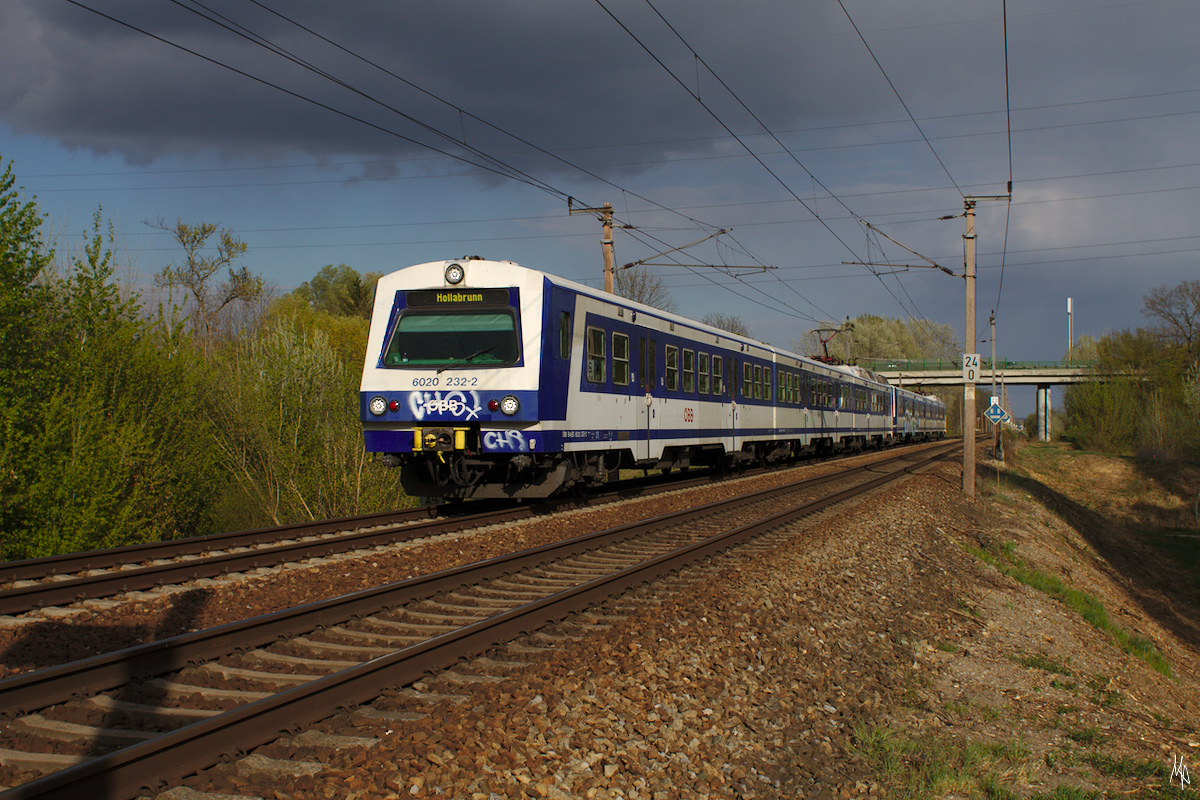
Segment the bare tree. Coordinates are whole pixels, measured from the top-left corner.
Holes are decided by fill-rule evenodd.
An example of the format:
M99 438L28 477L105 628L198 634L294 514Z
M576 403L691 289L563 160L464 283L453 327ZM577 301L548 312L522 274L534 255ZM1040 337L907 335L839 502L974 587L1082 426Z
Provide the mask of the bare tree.
M1165 286L1156 288L1143 298L1143 315L1159 320L1162 324L1162 331L1166 336L1182 345L1193 358L1200 357L1200 280L1183 281L1173 289Z
M711 312L703 317L701 321L706 324L719 329L738 335L750 337L752 335L747 325L743 322L741 318L735 315L718 312Z
M262 295L264 286L262 278L254 275L244 266L235 266L247 249L247 245L227 229L218 230L212 223L187 224L180 220L171 228L161 219L151 225L172 234L185 253L183 263L169 265L155 276L156 286L173 290L178 286L190 293L193 305L192 322L193 331L207 346L211 343L220 313L234 301L252 302ZM214 275L224 269L228 269L228 280L213 286ZM218 233L215 254L209 250L209 238Z
M626 269L618 269L614 276L614 293L625 298L668 312L677 312L676 303L670 294L662 277L639 266Z

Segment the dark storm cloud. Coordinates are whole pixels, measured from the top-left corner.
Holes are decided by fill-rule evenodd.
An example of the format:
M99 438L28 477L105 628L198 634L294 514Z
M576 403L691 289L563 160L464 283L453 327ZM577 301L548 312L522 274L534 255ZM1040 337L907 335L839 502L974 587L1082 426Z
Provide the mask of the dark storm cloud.
M546 2L333 4L310 2L280 6L291 18L424 89L447 104L407 86L250 3L222 0L209 4L214 11L337 76L380 103L353 94L174 4L127 0L86 0L95 9L208 57L378 126L382 131L310 105L68 3L27 0L11 4L0 29L8 69L0 79L0 117L16 131L56 139L67 146L144 162L168 153L213 149L229 156L273 156L292 149L320 156L346 153L402 157L419 151L405 137L447 149L453 146L385 107L396 109L451 136L502 153L520 152L521 146L455 111L448 102L550 150L643 142L648 145L624 156L633 163L665 152L711 148L705 138L723 134L698 104L595 4ZM749 13L728 3L662 3L663 11L695 44L709 49L706 57L769 124L793 128L807 121L872 114L868 93L839 91L832 85L866 66L830 68L837 49L848 42L846 28L827 7L818 12L795 3L762 3ZM612 4L639 37L703 99L716 104L746 134L757 128L727 97L645 5Z

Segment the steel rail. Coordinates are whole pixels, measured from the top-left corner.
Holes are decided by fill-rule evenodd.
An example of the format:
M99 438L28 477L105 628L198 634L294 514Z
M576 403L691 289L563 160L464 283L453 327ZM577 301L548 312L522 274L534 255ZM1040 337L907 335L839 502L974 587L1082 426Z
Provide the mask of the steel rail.
M127 747L18 786L0 794L0 800L76 800L80 797L133 798L149 785L176 780L219 761L233 749L245 750L272 740L282 732L297 729L328 717L332 709L360 704L377 696L382 686L409 684L433 669L446 668L462 658L474 656L516 636L759 535L848 498L872 490L953 452L953 445L926 456L923 462L736 528L447 633L176 730L140 744ZM683 514L673 514L613 530L661 528L662 522L707 515L721 501ZM838 477L864 470L875 464L852 469ZM578 543L598 535L594 534L571 541ZM748 496L768 495L775 489Z
M484 513L475 509L492 509L499 504L492 501L473 501L471 509L453 504L433 505L311 522L300 522L277 526L155 542L133 544L110 548L11 561L0 563L0 583L33 580L97 569L109 569L139 562L175 558L226 549L259 546L290 539L346 532L361 528L401 524L442 516L461 517ZM649 489L684 487L713 480L715 475L682 480L660 476L630 479L601 494L592 495L589 499L604 502L636 495ZM539 513L563 504L577 504L581 498L566 497L524 506Z
M133 675L157 675L223 655L233 650L258 647L285 637L419 599L464 585L493 578L572 553L635 536L648 529L684 523L725 509L828 482L912 457L910 452L892 458L735 497L473 563L298 606L223 625L179 635L0 680L0 717L26 713L78 696L84 696L121 686Z
M280 526L163 541L127 545L119 547L6 562L0 565L0 581L40 580L53 575L70 574L87 570L113 568L136 562L195 555L214 550L253 546L304 536L317 536L370 526L390 525L433 516L438 513L434 507L421 507L313 522L296 523Z
M10 563L0 569L0 578L24 580L78 570L111 568L146 559L165 559L302 537L321 537L247 550L45 582L0 591L0 615L16 615L44 607L65 605L87 599L97 599L133 591L142 591L172 584L374 547L545 514L563 506L598 505L640 495L646 491L689 488L726 479L710 473L696 478L667 481L659 478L635 481L605 493L583 498L563 498L533 505L509 506L496 510L458 513L421 522L395 525L402 520L416 520L437 513L432 507L368 515L167 542L153 543ZM324 534L370 525L387 527L332 536Z
M96 599L133 591L147 590L165 585L271 566L454 532L467 528L513 521L547 513L562 505L598 504L628 497L644 491L646 487L626 488L584 499L570 498L532 506L511 506L498 510L461 514L408 524L258 548L242 552L229 553L52 581L0 591L0 615L15 615L43 607L63 605L87 599ZM246 533L235 537L244 541L253 534L272 534L281 530L292 532L292 536L315 536L337 530L340 521L329 521L310 526L297 525ZM223 539L214 547L204 548L205 537L188 541L193 553L236 546ZM157 543L161 546L140 551L158 559L191 553L171 553L165 543ZM710 482L711 477L671 482L672 489ZM111 551L93 551L98 561ZM76 557L76 562L96 567L96 563ZM356 524L364 518L346 518L345 524ZM110 558L122 559L126 552L114 552ZM108 565L116 566L129 561L111 560Z

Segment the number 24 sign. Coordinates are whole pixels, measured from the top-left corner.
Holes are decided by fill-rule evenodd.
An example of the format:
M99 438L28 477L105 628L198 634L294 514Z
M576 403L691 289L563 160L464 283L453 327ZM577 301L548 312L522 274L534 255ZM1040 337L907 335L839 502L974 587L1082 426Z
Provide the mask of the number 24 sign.
M963 383L976 383L978 379L980 370L980 357L978 353L963 353Z

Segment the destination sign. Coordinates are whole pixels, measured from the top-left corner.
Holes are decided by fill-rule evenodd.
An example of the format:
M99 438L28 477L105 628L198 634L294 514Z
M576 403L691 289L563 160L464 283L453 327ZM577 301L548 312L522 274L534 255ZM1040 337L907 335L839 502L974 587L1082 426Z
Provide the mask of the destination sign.
M406 302L409 307L461 306L505 306L509 305L509 289L486 288L480 289L415 290L406 293Z

